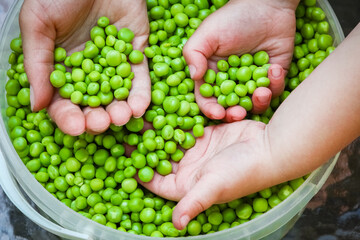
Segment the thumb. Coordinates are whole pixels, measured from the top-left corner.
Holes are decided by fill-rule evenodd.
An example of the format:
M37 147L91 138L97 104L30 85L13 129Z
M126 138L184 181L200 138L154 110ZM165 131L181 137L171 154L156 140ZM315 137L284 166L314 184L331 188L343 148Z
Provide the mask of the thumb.
M183 55L189 68L190 74L192 79L197 80L201 79L205 73L208 68L207 63L208 58L212 56L217 48L217 42L212 34L211 25L209 27L208 21L204 20L204 21L189 39L186 43L183 49Z
M210 175L204 175L191 189L178 203L174 209L172 216L172 220L174 225L177 229L181 229L185 228L189 221L200 213L204 211L217 202L220 194L221 185L219 179L211 177Z
M285 79L286 73L282 66L278 64L271 64L268 71L268 76L270 80L269 90L270 89L271 90L273 98L280 96L284 90L285 86Z
M46 17L47 15L39 12L42 8L41 6L37 6L39 3L32 1L25 1L21 10L19 19L23 46L24 60L24 64L28 79L30 83L30 93L31 107L33 111L38 111L48 106L52 98L54 91L49 79L51 72L53 69L53 60L54 42L56 35L55 27L52 24L50 20Z

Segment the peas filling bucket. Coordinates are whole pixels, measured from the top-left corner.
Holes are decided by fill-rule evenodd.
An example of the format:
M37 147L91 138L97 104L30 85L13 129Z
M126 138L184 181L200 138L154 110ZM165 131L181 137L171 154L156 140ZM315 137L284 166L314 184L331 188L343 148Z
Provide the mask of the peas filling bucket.
M8 45L12 39L18 36L19 32L18 16L23 1L19 0L14 3L7 16L2 27L0 36L0 110L1 114L0 125L0 184L9 198L17 207L22 212L35 223L50 232L65 239L128 239L132 240L155 239L162 239L164 238L148 237L126 233L101 225L82 216L58 201L33 177L21 160L15 150L8 134L7 117L5 113L6 107L6 99L5 86L7 79L6 71L9 67L8 58L11 51ZM210 240L221 239L280 239L289 231L301 215L306 205L320 189L328 177L335 165L339 156L339 153L326 163L311 173L304 183L285 200L273 209L257 218L232 228L210 234L191 237L179 237L176 239L206 239ZM345 38L337 18L327 0L318 0L318 4L324 11L331 27L330 32L334 40L335 47ZM35 203L36 207L32 207L28 199Z

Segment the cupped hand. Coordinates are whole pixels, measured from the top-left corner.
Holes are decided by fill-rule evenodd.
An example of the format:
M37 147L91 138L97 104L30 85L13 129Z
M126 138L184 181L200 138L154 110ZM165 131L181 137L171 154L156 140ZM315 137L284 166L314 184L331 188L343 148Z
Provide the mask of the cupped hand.
M246 0L231 0L224 6L206 18L184 46L183 53L190 70L191 76L197 83L196 98L200 108L205 115L213 119L224 119L230 122L243 119L246 115L246 110L239 106L235 106L225 110L222 106L218 104L215 98L205 98L200 95L198 89L203 82L202 78L208 68L216 69L216 62L233 54L240 55L247 53L254 53L258 51L263 50L269 53L271 66L268 72L269 78L271 82L269 88L258 88L251 97L254 105L253 113L260 113L266 110L270 103L272 97L276 97L280 95L284 88L284 79L292 58L295 32L295 10L299 1L295 0L286 1L282 0L269 1L257 0L250 1Z
M146 46L149 29L146 2L141 0L124 0L120 1L112 0L81 0L76 2L69 0L60 1L50 0L25 0L20 13L20 25L23 42L24 64L31 87L30 94L32 111L37 111L47 107L51 117L63 132L73 135L79 135L85 131L95 134L105 131L111 123L118 125L124 125L132 116L141 117L150 103L150 82L147 61L132 66L135 77L132 81L132 87L127 101L114 101L105 108L101 107L95 108L87 107L83 109L73 103L68 99L62 99L52 86L48 78L53 70L54 60L53 53L55 45L65 48L68 54L83 49L86 41L90 40L90 29L97 24L98 17L107 16L110 20L110 24L114 25L119 29L125 27L130 28L136 35L132 43L134 48L142 51Z
M227 202L266 188L274 185L279 182L280 169L272 159L270 147L267 141L265 124L258 122L247 120L242 121L206 127L204 136L197 139L196 145L188 151L179 163L173 163L173 172L165 176L156 173L152 181L141 184L156 194L170 200L179 201L173 211L173 223L176 228L180 229L184 228L191 219L214 204Z

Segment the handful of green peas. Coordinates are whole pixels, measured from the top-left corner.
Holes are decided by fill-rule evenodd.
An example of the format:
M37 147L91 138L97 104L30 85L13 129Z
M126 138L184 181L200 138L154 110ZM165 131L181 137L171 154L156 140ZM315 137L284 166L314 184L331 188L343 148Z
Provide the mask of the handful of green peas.
M123 28L118 31L114 25L110 25L110 20L104 16L98 19L97 26L93 27L90 33L91 40L86 43L83 51L75 52L68 56L65 49L61 47L57 47L54 52L55 69L50 76L50 81L53 86L59 89L59 93L61 97L71 99L72 103L84 106L97 107L101 105L105 106L111 103L115 97L116 100L124 100L128 97L132 84L131 80L134 78L134 74L131 70L131 64L138 64L142 62L144 57L141 51L134 49L131 43L134 37L134 33L129 28ZM72 70L67 72L66 66Z
M41 185L62 203L86 217L99 223L118 230L135 234L157 237L193 236L201 234L207 234L237 226L260 216L275 207L288 197L306 180L306 176L278 185L227 203L214 205L192 220L185 229L178 231L171 222L172 210L176 203L157 196L140 186L135 179L136 173L143 182L151 181L156 171L164 176L172 171L171 161L180 161L184 154L183 150L190 149L204 132L204 127L215 123L202 115L196 103L194 95L194 82L190 77L189 71L182 54L182 48L188 39L204 19L214 11L224 5L228 1L186 0L147 0L150 28L149 47L144 51L149 60L150 77L152 82L152 102L143 118L132 119L124 126L112 126L104 133L95 136L87 133L77 136L71 136L63 133L49 117L46 111L30 112L29 84L23 64L22 42L20 37L13 40L10 44L12 52L8 59L11 67L7 72L8 80L5 87L8 106L5 113L9 118L7 125L15 149L27 168ZM126 89L125 79L131 80L132 72L125 68L127 75L116 69L123 63L128 64L123 54L132 63L139 63L141 57L131 59L130 38L121 39L118 32L108 23L106 18L101 18L91 34L92 42L88 42L84 50L68 57L62 48L55 49L55 60L75 70L75 80L78 76L75 69L82 69L87 75L83 81L67 82L71 73L64 72L64 65L55 64L55 69L65 74L65 83L61 87L55 73L55 85L61 88L71 85L73 89L72 93L79 90L82 84L99 83L99 93L90 96L99 97L102 105L104 100L99 96L104 78L110 81L113 70L122 78ZM273 99L268 110L260 115L249 114L248 118L266 123L279 105L311 72L334 48L332 44L332 37L328 34L329 26L321 9L315 6L316 0L302 0L296 10L297 28L293 61L286 79L286 89L280 97ZM201 91L204 96L216 96L215 92L232 94L241 92L240 84L255 81L258 86L267 86L268 81L256 81L266 75L268 56L264 51L254 55L230 56L227 61L219 61L218 66L220 76L227 72L229 77L225 80L218 76L220 85L211 86L214 93L210 95L207 84ZM110 55L105 54L106 42L117 37L116 42L125 43L125 49L121 53L121 63ZM205 77L206 83L212 85L218 79L210 69ZM136 148L129 156L125 156L125 143ZM95 70L99 70L100 77L99 81L90 81L94 76L88 76ZM85 105L88 92L84 93L81 101L75 97L75 103ZM252 80L248 80L248 69L243 66L252 66L251 59L257 66L251 68ZM87 105L96 107L100 100L92 101L89 94ZM226 85L220 88L226 80L236 80L238 84L229 83L231 92ZM152 123L152 128L144 130L144 120ZM106 28L112 28L115 35L107 33ZM233 103L232 99L224 101L230 107ZM100 46L102 41L106 41L104 46L100 52ZM101 54L94 54L96 46ZM255 60L260 53L262 61ZM118 51L116 46L110 43L111 47ZM79 58L84 57L79 66Z
M244 54L240 57L236 55L229 56L227 60L219 60L217 63L218 72L217 73L212 69L208 69L204 76L204 82L200 87L200 94L205 97L216 97L219 104L225 108L237 105L242 106L246 111L250 112L253 106L252 101L249 95L253 94L257 87L268 87L270 83L267 72L270 64L268 64L269 58L268 54L264 51L259 51L253 55L249 54Z

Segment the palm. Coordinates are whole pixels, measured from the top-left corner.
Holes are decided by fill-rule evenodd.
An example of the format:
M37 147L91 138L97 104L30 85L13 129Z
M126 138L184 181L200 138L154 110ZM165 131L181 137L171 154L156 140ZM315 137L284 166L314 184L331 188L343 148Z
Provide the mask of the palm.
M129 120L131 116L140 117L145 111L150 101L150 83L148 72L147 62L132 66L135 76L127 102L123 101L113 101L106 109L100 108L93 109L85 108L83 112L78 106L74 105L68 100L60 98L58 94L54 94L54 90L50 84L49 77L53 63L53 52L55 44L65 48L69 54L83 49L86 41L90 40L90 30L95 25L99 17L106 16L110 19L110 23L114 25L119 29L125 27L132 29L135 34L132 44L135 49L143 50L147 44L148 28L148 21L145 1L139 0L135 2L130 0L120 1L110 0L106 1L94 0L73 2L74 1L52 1L30 0L24 3L20 16L20 24L24 41L24 52L25 58L24 62L35 97L34 111L47 107L50 115L62 130L66 133L74 135L80 134L85 130L91 133L97 133L105 131L111 123L118 125L123 125ZM30 31L34 28L35 24L35 31ZM34 54L36 51L41 54ZM132 8L127 7L131 4Z
M183 159L178 163L173 163L173 173L166 176L156 174L151 182L142 184L151 191L165 198L177 201L179 201L173 212L173 223L178 229L182 229L187 223L191 219L214 204L228 202L235 199L263 189L275 184L273 177L279 175L278 170L274 167L266 140L265 135L265 124L253 121L245 120L238 122L208 127L205 129L205 133L202 138L198 138L195 146L191 149L187 151ZM183 216L188 216L186 221L181 220Z
M218 11L214 12L211 16L204 21L208 25L216 26L216 30L207 33L206 41L203 46L206 48L216 46L212 54L209 59L209 66L213 68L218 60L233 54L240 55L247 53L254 53L261 50L267 51L270 57L272 63L280 64L285 69L287 69L292 57L292 53L295 29L295 18L294 11L288 11L288 10L265 5L256 1L234 1L228 3ZM196 31L193 37L196 38Z
M233 179L250 179L257 162L265 158L254 157L255 153L259 156L255 149L260 149L262 143L261 139L265 125L258 122L244 120L240 122L207 127L203 137L197 139L196 145L191 149L187 151L184 157L180 162L173 165L173 173L166 176L156 175L154 180L143 185L152 191L166 198L178 201L182 198L198 184L204 181L210 186L212 193L216 195L217 199L216 203L229 201L244 194L243 186L236 185L239 181ZM240 134L234 134L235 131ZM230 192L226 190L232 189Z

